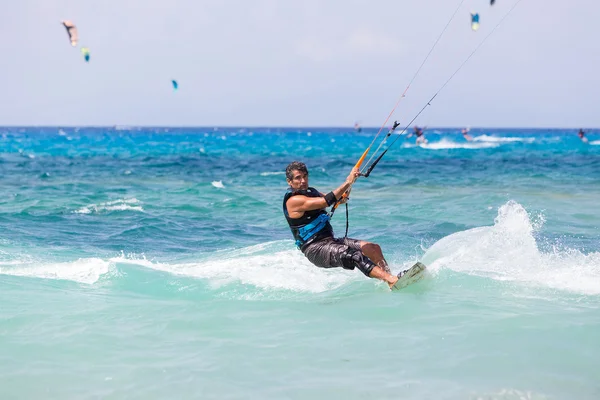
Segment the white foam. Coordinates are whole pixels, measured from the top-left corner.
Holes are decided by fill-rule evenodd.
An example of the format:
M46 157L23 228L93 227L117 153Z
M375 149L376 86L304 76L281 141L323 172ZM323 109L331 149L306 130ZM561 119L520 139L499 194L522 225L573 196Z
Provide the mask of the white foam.
M285 174L285 171L278 171L276 172L263 172L259 174L262 176L268 176L277 175L281 175Z
M535 138L510 137L502 137L483 135L473 137L473 141L486 142L499 143L520 142L531 143L535 141Z
M600 145L600 140L597 140L589 142L590 145Z
M474 394L469 397L475 400L545 400L549 398L542 394L531 391L523 391L515 389L502 389L500 391L482 394Z
M585 254L577 250L557 247L546 253L540 251L534 237L534 232L543 226L543 218L539 217L535 222L520 204L510 201L500 207L493 226L480 227L456 233L443 238L430 247L423 257L423 261L434 273L444 268L459 272L505 281L512 281L520 283L568 291L580 294L596 295L600 294L600 252Z
M443 139L438 142L431 142L427 143L419 144L419 147L426 149L434 150L451 149L473 149L494 148L500 145L497 143L492 143L486 142L478 143L468 142L464 143L462 142L458 143L447 139Z
M84 214L99 213L109 211L138 211L142 212L144 211L141 205L139 205L141 202L135 198L131 198L127 199L120 199L113 201L97 204L92 204L83 207L73 212L75 213Z
M47 279L66 280L89 284L95 283L103 275L109 272L110 268L110 262L97 258L83 258L70 262L52 263L36 262L29 260L25 262L16 261L0 262L0 274L18 276Z
M216 188L224 188L224 186L222 182L223 181L214 181L210 183Z
M332 269L324 269L315 267L297 250L290 247L290 240L265 243L245 248L234 250L219 251L203 260L195 262L173 264L153 262L145 259L133 259L123 256L111 259L113 262L138 265L176 275L208 280L213 287L217 288L228 284L237 282L246 285L252 285L261 289L282 289L300 292L306 292L319 293L340 287L351 281L361 279L362 275L356 271L346 271L338 268Z

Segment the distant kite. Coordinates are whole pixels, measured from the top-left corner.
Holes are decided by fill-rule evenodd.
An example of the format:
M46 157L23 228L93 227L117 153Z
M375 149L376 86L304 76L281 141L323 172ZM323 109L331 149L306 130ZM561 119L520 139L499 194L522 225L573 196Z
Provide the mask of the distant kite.
M172 80L173 89L176 90L178 90L178 82L176 80Z
M81 52L86 62L89 62L90 58L90 52L88 48L87 47L83 47L82 49L81 47Z
M62 23L63 25L66 29L72 46L76 46L78 41L78 34L76 26L69 20L63 20Z
M477 31L479 28L479 14L477 13L473 14L472 12L471 15L471 27L473 31Z
M495 0L490 0L490 5L494 5L495 4Z

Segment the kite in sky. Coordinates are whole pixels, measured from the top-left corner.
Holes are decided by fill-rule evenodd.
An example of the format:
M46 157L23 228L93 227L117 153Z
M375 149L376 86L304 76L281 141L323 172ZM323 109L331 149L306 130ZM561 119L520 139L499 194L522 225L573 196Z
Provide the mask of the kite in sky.
M477 31L479 28L479 14L477 13L471 13L471 27L473 31Z
M72 21L68 20L63 20L62 23L63 25L66 29L72 46L76 46L78 41L78 34L76 26L74 25Z
M89 62L90 56L90 52L88 48L86 47L82 47L81 50L81 52L86 62Z

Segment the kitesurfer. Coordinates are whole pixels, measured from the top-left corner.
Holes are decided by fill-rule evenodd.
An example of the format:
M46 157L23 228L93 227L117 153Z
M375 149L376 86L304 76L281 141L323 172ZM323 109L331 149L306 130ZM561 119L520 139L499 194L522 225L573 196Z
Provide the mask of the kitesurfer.
M357 268L367 276L385 281L391 288L398 280L402 273L397 276L391 274L387 263L378 244L351 238L334 238L333 229L329 221L329 217L325 209L337 203L342 204L349 199L343 196L350 188L360 174L357 167L353 168L343 184L325 195L309 185L308 178L308 170L305 164L301 162L295 161L286 166L286 177L289 187L283 199L283 211L298 247L312 264L322 268L332 268L339 267L351 270Z
M424 135L424 132L425 128L421 128L417 126L415 126L412 133L407 136L407 138L411 138L412 136L416 136L416 143L417 145L422 144L427 144L427 141Z
M465 128L463 129L462 129L461 133L466 140L468 141L472 141L473 139L469 134L470 128Z

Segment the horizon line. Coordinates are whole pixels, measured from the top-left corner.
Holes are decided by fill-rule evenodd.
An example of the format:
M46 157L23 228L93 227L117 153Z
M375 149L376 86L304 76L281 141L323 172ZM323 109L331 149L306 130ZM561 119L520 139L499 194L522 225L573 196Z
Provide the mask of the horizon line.
M34 125L0 125L0 129L7 128L55 128L59 129L64 128L68 129L75 128L108 128L112 129L151 128L159 128L166 129L170 128L181 129L258 129L346 129L355 131L354 126L317 126L319 125L295 126L291 125L287 126L273 125L274 126L262 125L250 125L246 126L242 125L135 125L125 124L103 125L52 125L36 124ZM482 129L509 129L513 130L518 129L541 130L577 130L581 129L586 130L597 130L600 128L594 127L535 127L513 126L492 127L488 126L462 126L425 126L426 130L439 129L462 129L466 128L479 130ZM380 126L360 126L361 129L377 130L381 128ZM416 126L424 127L421 125L411 125Z

